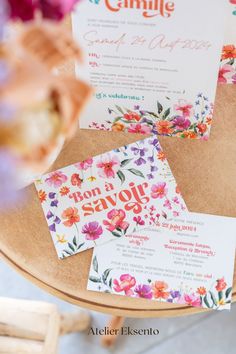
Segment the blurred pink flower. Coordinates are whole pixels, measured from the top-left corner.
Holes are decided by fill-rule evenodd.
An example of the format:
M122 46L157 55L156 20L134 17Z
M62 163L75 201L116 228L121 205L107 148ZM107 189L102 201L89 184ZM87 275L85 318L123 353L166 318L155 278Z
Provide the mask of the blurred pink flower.
M113 284L113 288L116 292L120 292L124 291L125 295L128 296L132 296L134 293L132 289L131 288L135 286L136 282L135 278L128 274L122 274L120 277L119 281L116 279L114 279Z
M162 199L163 198L165 197L168 191L168 189L166 187L166 182L160 182L156 184L154 184L151 188L151 197L155 199L158 198Z
M176 111L180 111L182 113L183 117L190 117L192 115L193 109L193 105L186 102L188 101L182 99L177 102L179 103L175 105L174 108ZM187 125L187 122L186 123Z
M89 158L81 162L75 164L75 166L77 169L86 171L87 170L91 167L92 167L93 162L93 158Z
M186 130L190 127L191 123L189 119L185 118L185 116L179 116L175 117L173 121L172 120L173 124L177 130Z
M95 222L90 222L84 225L82 229L82 233L86 235L86 237L85 235L86 240L96 241L94 240L98 239L103 232L103 230L101 226L100 226L98 222L94 221Z
M129 224L124 220L126 216L125 212L121 209L114 209L109 212L108 212L107 216L110 221L104 220L103 223L107 228L111 232L118 228L125 230L128 228Z
M66 15L72 11L75 5L79 0L19 0L8 0L9 8L9 15L12 20L21 20L24 22L32 20L35 18L36 11L41 12L42 16L47 19L59 21L63 19Z
M218 78L218 82L221 83L227 83L227 76L230 76L234 71L233 67L230 65L226 64L222 66L219 71Z
M50 186L54 186L52 187L57 188L59 187L64 183L66 182L68 178L67 177L66 175L59 171L54 172L50 173L48 178L46 178L45 182Z
M106 155L101 156L100 160L96 165L98 168L98 175L103 178L114 178L116 173L118 170L120 166L120 162L117 156L111 156L110 154L106 154Z
M145 221L140 217L142 216L136 216L138 217L134 217L133 219L134 223L135 221L137 225L144 225L145 223Z
M185 303L190 306L196 307L200 307L201 305L201 300L199 296L193 293L191 294L185 294L184 297Z

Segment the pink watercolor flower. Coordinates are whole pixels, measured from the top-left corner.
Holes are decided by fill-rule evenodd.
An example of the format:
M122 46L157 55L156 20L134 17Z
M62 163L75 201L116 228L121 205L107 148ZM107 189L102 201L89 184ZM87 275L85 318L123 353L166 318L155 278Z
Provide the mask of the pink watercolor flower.
M102 235L103 231L102 227L100 226L98 222L94 221L95 222L90 222L84 225L82 229L82 233L86 235L85 237L87 241L88 240L95 241L97 239Z
M169 209L170 211L172 208L170 200L166 199L163 205L165 207Z
M121 209L114 209L109 212L108 212L107 216L109 220L110 221L104 220L103 223L106 227L107 225L107 229L112 232L113 231L118 228L125 230L129 227L129 222L128 224L125 220L126 215L124 211Z
M184 299L186 304L190 306L196 307L200 307L201 305L201 300L199 296L193 293L191 294L184 294Z
M50 186L57 188L61 186L61 185L67 181L68 177L66 175L59 171L54 172L50 173L48 178L46 178L45 182Z
M93 162L93 158L89 158L81 162L75 164L75 167L80 170L86 171L87 170L91 167L92 167Z
M128 127L128 132L133 133L145 134L149 134L151 133L151 129L148 125L144 124L130 124L129 129Z
M144 225L145 223L144 219L143 221L141 217L142 216L138 216L136 217L133 218L134 223L135 221L137 225Z
M134 293L132 289L130 289L136 285L136 279L132 276L128 274L122 274L119 280L115 279L113 281L113 289L117 292L124 292L126 296L132 296Z
M234 71L233 67L230 65L226 64L222 66L219 71L218 78L218 82L221 83L227 83L228 79L231 76Z
M166 187L166 182L160 182L156 184L154 184L151 188L151 197L155 199L158 198L162 199L163 198L165 197L168 191L168 189Z
M98 167L98 175L103 178L115 178L115 176L120 166L120 162L117 156L111 156L110 154L106 154L101 157L99 162L95 165Z
M149 285L139 285L135 287L134 291L139 298L152 299L153 296L152 289Z
M71 180L71 184L74 186L76 186L80 188L83 181L84 180L80 178L79 174L75 173L73 175L72 173Z
M175 211L173 211L173 216L175 217L177 217L181 214L179 212Z
M174 109L177 111L180 111L182 113L183 117L190 117L192 115L193 111L193 105L188 103L187 101L182 99L178 101L178 104L174 105Z
M191 123L189 119L185 118L185 116L179 116L175 117L173 121L172 120L173 124L177 130L186 130L190 127Z

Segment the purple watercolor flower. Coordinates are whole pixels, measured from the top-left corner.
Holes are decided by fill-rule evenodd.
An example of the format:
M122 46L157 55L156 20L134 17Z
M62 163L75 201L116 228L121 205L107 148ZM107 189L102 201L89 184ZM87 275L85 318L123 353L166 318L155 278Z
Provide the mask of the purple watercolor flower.
M140 108L140 106L139 105L135 105L134 108L134 110L139 110Z
M58 205L59 201L57 200L53 200L50 205L50 206L54 207L58 207Z
M148 176L147 177L149 180L154 179L154 175L151 173L146 175Z
M135 294L136 292L137 297L141 298L150 299L154 296L153 295L151 287L148 285L137 285L134 290Z
M56 193L52 192L51 191L48 195L50 199L54 199L56 195Z
M183 116L176 116L172 122L176 129L181 130L186 130L190 127L191 123L191 121Z
M170 294L173 299L178 298L182 295L181 294L179 291L170 291Z
M53 232L56 232L56 226L54 222L53 225L52 223L49 227L49 230Z
M146 160L141 157L140 158L134 161L134 162L137 166L141 166L142 164L146 164Z
M54 223L59 224L61 223L61 220L57 215L54 220Z
M158 169L156 166L151 166L151 172L156 172Z
M84 225L82 229L82 233L86 235L85 237L87 241L88 240L95 241L97 239L102 235L103 231L102 227L101 227L97 221L93 221L95 222L90 222Z
M49 210L46 216L48 220L49 219L52 218L54 215L50 210Z
M150 156L147 158L149 162L154 163L154 156Z

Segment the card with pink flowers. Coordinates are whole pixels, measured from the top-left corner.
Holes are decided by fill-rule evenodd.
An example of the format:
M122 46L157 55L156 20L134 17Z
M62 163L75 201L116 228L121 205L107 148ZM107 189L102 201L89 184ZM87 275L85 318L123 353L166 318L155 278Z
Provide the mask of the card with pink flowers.
M226 24L225 36L224 40L224 44L221 57L221 62L219 74L219 80L218 78L219 83L228 84L236 84L236 0L226 0L227 2L228 12Z
M148 134L151 133L168 136L207 140L210 132L221 51L223 46L224 22L227 9L226 0L179 0L171 1L165 0L157 1L153 0L145 1L115 0L86 0L79 3L72 19L74 37L78 40L85 54L84 65L77 64L76 71L78 76L90 82L95 89L94 95L90 103L86 108L80 119L80 128L100 129L110 131Z
M153 226L160 220L170 219L186 211L186 206L157 138L153 136L74 164L45 175L35 182L38 195L51 235L59 257L64 258L93 247L98 244L110 241L123 236L127 233L133 232L148 226Z
M87 288L89 290L156 301L166 302L172 304L180 304L217 310L230 309L234 268L236 229L236 219L203 214L187 213L183 217L159 223L159 228L146 229L132 234L127 234L122 238L110 244L105 244L94 249Z

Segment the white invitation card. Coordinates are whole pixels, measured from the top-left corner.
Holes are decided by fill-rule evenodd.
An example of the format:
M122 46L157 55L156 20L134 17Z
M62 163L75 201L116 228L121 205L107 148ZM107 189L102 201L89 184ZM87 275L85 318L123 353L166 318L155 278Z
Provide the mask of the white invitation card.
M185 212L186 206L156 135L93 157L89 157L85 160L49 173L43 176L35 182L39 199L59 258L64 258L101 244L118 238L146 227L155 225L161 220L171 219Z
M186 304L191 306L212 309L229 309L231 301L234 267L236 232L236 219L203 214L187 213L182 217L171 221L159 222L159 229L143 230L134 234L128 234L123 238L111 243L100 246L94 249L88 283L88 290L103 292L119 295L178 304Z
M85 0L79 3L72 18L74 36L83 48L85 55L85 66L76 65L76 72L78 76L90 82L95 88L95 93L90 103L85 110L80 120L80 128L87 128L148 134L152 133L168 136L207 139L209 135L212 118L221 51L222 50L226 10L226 0L169 0Z

